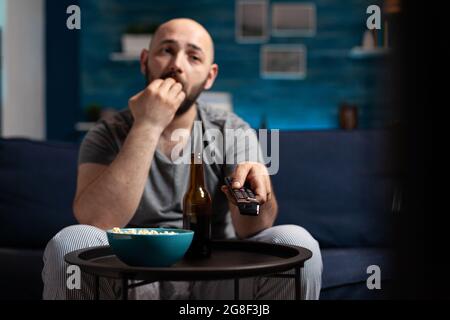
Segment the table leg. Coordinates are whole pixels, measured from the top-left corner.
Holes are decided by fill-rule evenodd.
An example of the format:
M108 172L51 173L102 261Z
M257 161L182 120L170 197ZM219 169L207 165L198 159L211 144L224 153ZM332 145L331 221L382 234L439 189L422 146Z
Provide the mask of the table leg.
M235 278L234 283L234 300L239 300L239 278Z
M128 280L125 276L123 279L122 277L122 300L128 300Z
M94 279L95 279L94 282L94 300L100 300L99 293L100 289L99 276L95 276Z
M298 300L302 300L301 287L301 280L302 282L301 275L301 269L303 268L297 267L295 269L295 299Z

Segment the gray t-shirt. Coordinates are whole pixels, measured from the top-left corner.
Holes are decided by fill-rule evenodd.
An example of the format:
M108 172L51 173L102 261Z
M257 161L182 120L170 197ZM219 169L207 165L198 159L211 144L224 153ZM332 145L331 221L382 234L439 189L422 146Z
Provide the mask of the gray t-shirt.
M189 164L179 164L175 163L156 148L151 165L149 176L139 206L130 222L128 227L148 227L161 226L182 228L182 201L189 182ZM117 113L112 120L101 120L88 132L83 141L80 148L78 164L93 163L108 165L114 160L121 148L133 123L133 118L129 108ZM229 175L234 171L235 164L223 164L226 160L221 163L204 164L204 171L207 188L211 196L213 205L212 233L213 239L231 238L236 236L231 222L231 218L226 197L220 189L225 175ZM206 134L219 130L226 137L225 129L250 129L249 125L233 113L199 103L197 117L203 124L203 129ZM224 151L219 148L215 149L216 155L218 159L231 156L236 157L235 162L239 163L239 155L253 148L260 149L256 144L247 143L243 148L237 147ZM238 132L235 139L247 139Z

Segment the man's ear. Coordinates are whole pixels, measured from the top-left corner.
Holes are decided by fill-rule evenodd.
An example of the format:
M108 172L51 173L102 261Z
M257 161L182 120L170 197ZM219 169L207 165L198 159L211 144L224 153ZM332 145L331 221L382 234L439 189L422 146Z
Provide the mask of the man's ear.
M143 49L140 56L140 68L141 72L145 77L146 73L148 60L149 52L147 49Z
M210 69L210 70L208 74L207 80L204 87L204 90L209 90L213 85L218 74L219 68L217 64L213 64Z

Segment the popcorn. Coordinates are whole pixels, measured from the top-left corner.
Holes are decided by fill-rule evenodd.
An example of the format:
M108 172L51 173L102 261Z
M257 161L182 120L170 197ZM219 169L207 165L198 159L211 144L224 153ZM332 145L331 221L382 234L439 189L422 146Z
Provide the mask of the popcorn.
M111 230L113 233L122 234L141 235L174 235L177 233L173 231L163 231L159 232L155 230L141 229L123 229L116 227L115 227Z

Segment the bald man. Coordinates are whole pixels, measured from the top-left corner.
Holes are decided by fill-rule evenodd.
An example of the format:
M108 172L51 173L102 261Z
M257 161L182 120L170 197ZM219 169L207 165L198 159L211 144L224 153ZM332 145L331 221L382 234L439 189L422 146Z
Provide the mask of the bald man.
M202 91L211 89L218 74L218 66L214 62L214 47L212 38L204 27L191 19L173 19L161 25L155 33L148 50L143 50L140 57L141 71L146 80L145 88L129 99L129 107L118 113L113 119L100 121L87 134L80 147L76 197L73 204L74 215L80 224L63 229L48 243L44 255L43 279L44 283L43 299L92 299L94 279L83 273L80 289L67 288L68 266L63 259L66 253L83 248L108 244L105 231L114 227L182 227L182 199L187 187L189 176L189 165L176 163L172 152L176 145L186 146L193 134L194 121L201 121L204 130L249 129L249 125L233 113L215 109L196 101ZM235 238L298 245L310 249L314 256L305 263L302 273L302 296L306 299L318 299L321 285L322 262L318 242L304 229L295 225L273 226L278 210L276 199L267 169L263 163L244 161L237 164L213 164L204 166L207 187L213 200L212 239ZM131 290L130 297L137 299L233 299L233 281L204 281L200 282L168 282L154 283ZM293 281L281 279L254 278L244 280L241 285L240 297L246 299L292 299L294 295ZM241 186L248 181L261 204L259 217L242 216L224 185L224 176L232 176L235 188ZM121 282L102 278L100 284L100 298L115 299L121 297ZM173 141L172 134L179 129L183 129L190 134L180 141ZM247 151L237 149L235 156ZM250 149L260 147L251 144Z

